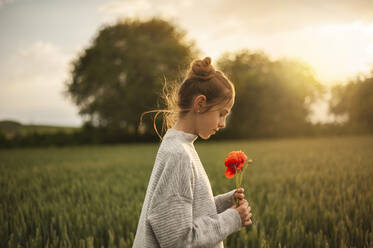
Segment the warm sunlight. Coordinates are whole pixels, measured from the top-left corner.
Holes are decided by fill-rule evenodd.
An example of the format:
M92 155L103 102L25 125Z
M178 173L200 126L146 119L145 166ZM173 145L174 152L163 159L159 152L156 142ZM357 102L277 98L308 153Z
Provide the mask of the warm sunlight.
M217 56L223 51L231 50L232 44L236 48L245 48L249 43L251 48L265 51L275 59L284 56L295 58L299 59L311 65L317 74L320 81L327 84L331 84L344 81L350 77L354 77L359 73L368 73L373 64L373 25L360 22L355 22L351 24L339 24L314 27L306 27L298 30L279 33L265 36L245 35L243 30L233 21L223 25L226 26L236 27L235 32L226 37L221 33L219 39L212 39L204 34L196 35L201 46L206 54L213 54Z

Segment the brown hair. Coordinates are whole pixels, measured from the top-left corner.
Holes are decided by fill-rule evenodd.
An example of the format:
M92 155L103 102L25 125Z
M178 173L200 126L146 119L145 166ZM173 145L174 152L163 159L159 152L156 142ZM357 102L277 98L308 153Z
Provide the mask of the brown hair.
M142 124L142 119L144 114L156 112L153 125L158 136L162 139L156 127L156 118L162 112L164 115L162 126L162 130L165 131L174 125L177 119L185 116L192 108L192 104L195 97L201 94L206 96L206 100L207 104L206 108L202 113L208 112L212 107L225 101L228 103L230 100L235 98L235 90L234 86L226 76L221 72L216 70L211 64L211 57L206 57L202 60L196 60L192 62L184 80L180 85L176 83L168 87L166 80L163 87L161 96L167 107L167 109L155 110L147 111L142 113L140 119L140 127Z

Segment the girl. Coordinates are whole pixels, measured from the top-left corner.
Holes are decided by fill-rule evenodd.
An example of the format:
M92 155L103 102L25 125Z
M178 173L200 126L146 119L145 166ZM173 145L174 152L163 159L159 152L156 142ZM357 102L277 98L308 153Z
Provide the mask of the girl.
M211 59L207 57L202 60L197 60L193 62L185 79L179 87L174 89L171 95L165 95L169 110L148 111L142 114L153 112L166 112L166 124L169 128L165 134L160 145L148 186L139 221L133 247L139 248L148 247L223 247L223 240L232 233L237 231L243 226L251 225L251 209L244 197L242 188L214 197L209 180L193 144L199 135L202 139L207 139L225 126L226 118L234 104L235 90L233 85L222 72L215 70L211 63ZM241 200L238 208L234 203L236 198ZM156 133L159 134L155 126Z

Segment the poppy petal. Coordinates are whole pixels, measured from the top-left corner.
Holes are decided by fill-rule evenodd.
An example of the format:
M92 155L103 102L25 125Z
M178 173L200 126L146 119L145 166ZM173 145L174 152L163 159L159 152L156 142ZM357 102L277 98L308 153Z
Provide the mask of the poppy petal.
M225 170L225 176L228 178L233 178L235 174L235 171L230 168L227 168L226 172Z

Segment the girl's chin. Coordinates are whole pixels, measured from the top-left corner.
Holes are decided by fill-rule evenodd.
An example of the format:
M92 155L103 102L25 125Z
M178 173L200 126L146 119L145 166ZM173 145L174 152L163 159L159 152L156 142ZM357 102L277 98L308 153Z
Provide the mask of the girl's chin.
M205 140L210 138L212 134L204 135L200 135L202 134L198 135L201 137L199 138L205 139Z

